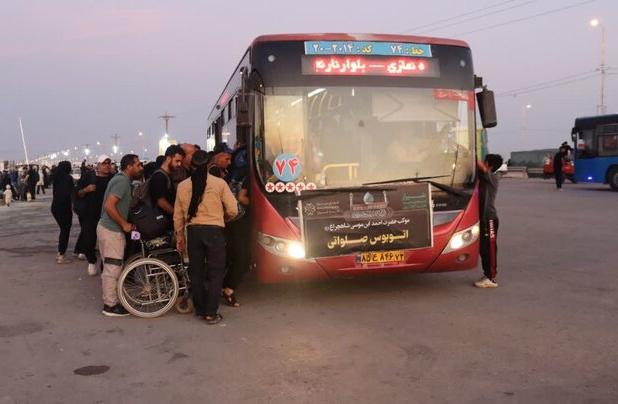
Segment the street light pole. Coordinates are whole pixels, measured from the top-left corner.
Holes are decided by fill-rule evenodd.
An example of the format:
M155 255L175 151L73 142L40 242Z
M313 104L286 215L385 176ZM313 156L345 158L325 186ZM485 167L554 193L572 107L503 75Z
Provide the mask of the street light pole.
M532 104L526 104L522 109L522 136L526 136L527 135L528 127L528 111L532 108Z
M169 120L175 118L175 116L171 115L170 114L166 112L165 114L159 117L159 118L164 120L165 122L165 134L169 134Z
M601 24L601 62L600 66L601 74L601 82L600 99L599 114L603 115L607 113L607 108L605 104L605 88L606 70L607 70L605 62L605 26Z
M602 115L607 113L607 107L605 104L605 82L606 78L607 68L605 61L606 45L605 26L600 21L600 20L596 18L590 21L590 26L595 27L600 26L601 32L601 44L600 51L601 55L599 68L600 74L600 101L597 107L597 114Z
M26 162L26 164L29 164L29 161L28 154L26 146L25 139L22 122L21 118L19 118L19 124L24 151Z

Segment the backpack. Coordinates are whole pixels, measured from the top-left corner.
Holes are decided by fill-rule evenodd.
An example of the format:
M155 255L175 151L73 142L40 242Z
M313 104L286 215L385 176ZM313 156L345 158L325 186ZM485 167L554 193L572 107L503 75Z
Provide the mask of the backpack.
M135 225L143 240L150 240L161 236L169 231L172 227L172 220L153 202L149 192L150 186L150 178L146 181L136 186L132 193L132 199L129 211L129 221ZM171 185L171 181L168 175L160 169L154 172L160 172L164 174L168 183L169 188Z
M248 173L248 159L246 146L241 146L235 150L232 154L232 163L229 170L228 180L230 182L234 181L241 182L247 177Z

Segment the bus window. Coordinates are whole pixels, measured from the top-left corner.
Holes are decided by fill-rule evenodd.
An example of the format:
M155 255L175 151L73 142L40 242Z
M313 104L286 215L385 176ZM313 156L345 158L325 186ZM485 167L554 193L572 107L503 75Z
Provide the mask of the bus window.
M598 139L598 156L618 156L618 124L612 124L610 125L604 125L599 127L598 130L599 134Z
M599 137L599 156L618 156L618 134L613 135L603 135Z
M264 156L268 166L272 164L278 155L284 153L292 153L298 156L303 155L303 145L305 128L304 125L304 112L301 98L297 95L282 95L275 97L266 97L264 105L264 129L267 134L268 141L265 145Z
M595 146L594 140L595 138L593 129L586 129L581 132L579 140L577 146L577 152L578 156L583 158L588 157L594 157L595 153Z
M323 187L357 186L363 183L413 177L437 177L436 181L461 187L473 178L474 150L474 111L465 99L436 99L433 89L362 87L341 87L305 87L267 88L264 100L264 159L262 167L269 167L280 153L291 153L303 161L300 181L314 182ZM264 180L273 180L271 171L261 173Z

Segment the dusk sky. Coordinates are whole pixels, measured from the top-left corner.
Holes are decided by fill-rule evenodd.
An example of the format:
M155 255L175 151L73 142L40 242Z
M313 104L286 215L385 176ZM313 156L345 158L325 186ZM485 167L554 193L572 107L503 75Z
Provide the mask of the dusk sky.
M240 1L33 1L5 1L1 8L0 47L0 159L23 159L23 154L17 118L22 117L30 157L70 147L89 145L96 152L111 153L112 135L118 133L122 152L132 149L142 155L144 147L153 150L165 128L158 116L166 112L176 116L170 123L170 135L178 140L204 144L206 117L244 51L256 35L273 33L324 32L375 33L403 33L464 39L471 45L476 71L497 94L499 126L489 132L490 150L507 155L510 151L554 147L567 140L575 117L595 114L599 98L600 80L598 76L586 79L585 73L599 68L601 28L592 28L588 22L596 16L606 28L606 64L615 68L607 78L606 88L608 113L618 113L618 4L616 0L493 0L473 1L447 0L394 2L318 0L303 2L284 0ZM569 76L579 81L513 97L501 93Z

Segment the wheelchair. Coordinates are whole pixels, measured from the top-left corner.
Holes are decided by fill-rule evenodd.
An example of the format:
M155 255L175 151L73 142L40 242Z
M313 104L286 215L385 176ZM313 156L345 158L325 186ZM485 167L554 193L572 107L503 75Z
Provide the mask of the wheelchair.
M193 305L190 295L190 283L188 273L188 267L184 262L182 254L172 246L171 236L165 236L146 241L139 240L141 252L130 257L126 262L118 281L118 295L120 302L126 310L137 317L148 318L154 318L164 315L173 307L180 313L185 314L193 311Z

